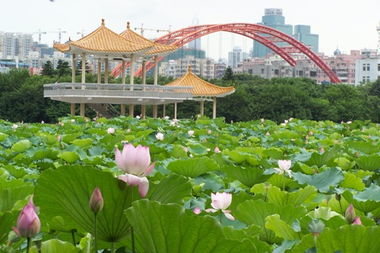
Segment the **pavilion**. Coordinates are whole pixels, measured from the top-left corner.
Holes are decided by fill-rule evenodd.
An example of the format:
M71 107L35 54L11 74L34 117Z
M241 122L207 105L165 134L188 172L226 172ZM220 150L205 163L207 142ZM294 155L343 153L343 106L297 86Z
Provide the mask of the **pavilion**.
M235 92L235 88L231 86L227 87L221 87L210 83L202 79L197 76L191 71L191 67L189 65L187 73L183 76L165 85L167 87L191 87L191 92L193 96L192 100L200 101L200 115L203 116L204 114L204 101L213 101L213 119L217 118L216 117L216 97L224 97L231 94ZM177 118L177 102L174 102L174 118Z
M75 115L75 105L80 103L80 115L85 117L85 104L120 104L120 114L125 116L125 105L129 103L129 115L134 116L134 105L138 104L142 105L142 110L145 116L145 105L153 105L153 116L157 118L157 105L162 104L177 103L192 98L191 88L187 87L169 87L158 85L158 66L156 65L154 77L154 85L145 85L146 78L145 63L146 59L153 57L153 59L171 52L177 49L177 47L158 44L150 41L130 30L129 23L126 31L119 35L106 27L103 19L100 27L99 27L91 33L76 41L70 41L64 44L54 44L54 48L65 53L71 53L72 63L72 83L60 83L44 85L44 97L49 97L54 100L66 102L71 104L71 114ZM108 84L109 68L109 60L121 61L122 67L121 75L122 84ZM97 83L86 83L86 60L89 55L93 56L97 61ZM139 58L143 58L143 84L139 85L134 85L134 65ZM75 82L75 72L76 64L79 55L82 62L81 69L81 84ZM129 61L130 71L130 85L125 84L126 79L125 72L126 62ZM101 83L102 79L102 63L104 67L104 84Z

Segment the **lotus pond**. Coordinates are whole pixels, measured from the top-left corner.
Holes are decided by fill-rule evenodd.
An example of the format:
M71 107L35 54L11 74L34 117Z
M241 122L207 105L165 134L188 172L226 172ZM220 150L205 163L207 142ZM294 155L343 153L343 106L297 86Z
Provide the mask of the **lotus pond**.
M121 118L89 120L78 117L61 118L59 124L25 124L0 121L0 252L118 252L195 252L199 253L242 252L364 252L380 253L380 186L380 125L362 121L357 121L338 124L330 121L315 122L292 119L281 124L266 120L238 123L226 123L221 119L212 120L205 118L186 120Z

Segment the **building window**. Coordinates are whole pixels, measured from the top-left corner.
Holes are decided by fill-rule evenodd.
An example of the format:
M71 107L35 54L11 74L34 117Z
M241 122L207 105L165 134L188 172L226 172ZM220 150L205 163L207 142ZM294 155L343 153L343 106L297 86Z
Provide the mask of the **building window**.
M380 64L378 64L378 70L380 73Z

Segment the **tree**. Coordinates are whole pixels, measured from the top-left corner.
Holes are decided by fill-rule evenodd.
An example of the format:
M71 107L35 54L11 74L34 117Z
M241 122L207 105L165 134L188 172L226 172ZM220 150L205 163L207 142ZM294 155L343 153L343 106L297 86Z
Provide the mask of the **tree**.
M51 76L51 77L55 75L55 72L54 67L51 61L47 61L43 66L43 68L41 74L45 76Z
M58 75L58 77L64 76L65 75L69 75L71 72L71 68L69 67L69 63L67 61L59 60L58 61L56 71Z
M222 79L225 80L233 80L234 78L233 72L231 68L232 67L227 67L225 71L224 75Z

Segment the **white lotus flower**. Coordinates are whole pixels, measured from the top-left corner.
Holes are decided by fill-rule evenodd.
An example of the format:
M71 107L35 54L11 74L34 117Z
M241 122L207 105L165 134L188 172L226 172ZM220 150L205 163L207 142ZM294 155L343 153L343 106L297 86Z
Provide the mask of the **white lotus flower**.
M164 139L164 134L159 132L155 135L155 136L157 140L163 141Z
M231 211L226 209L230 206L230 205L232 201L232 194L230 193L225 193L227 192L222 193L216 192L218 193L211 193L211 206L214 208L207 209L204 211L214 213L218 211L219 210L221 210L227 219L234 220L235 220L234 216L231 215Z
M110 134L114 134L116 130L114 130L116 129L111 127L107 129L107 133Z
M284 174L286 172L290 178L291 176L292 178L292 171L290 170L291 164L291 160L279 160L278 163L279 168L274 168L277 172L279 174Z

